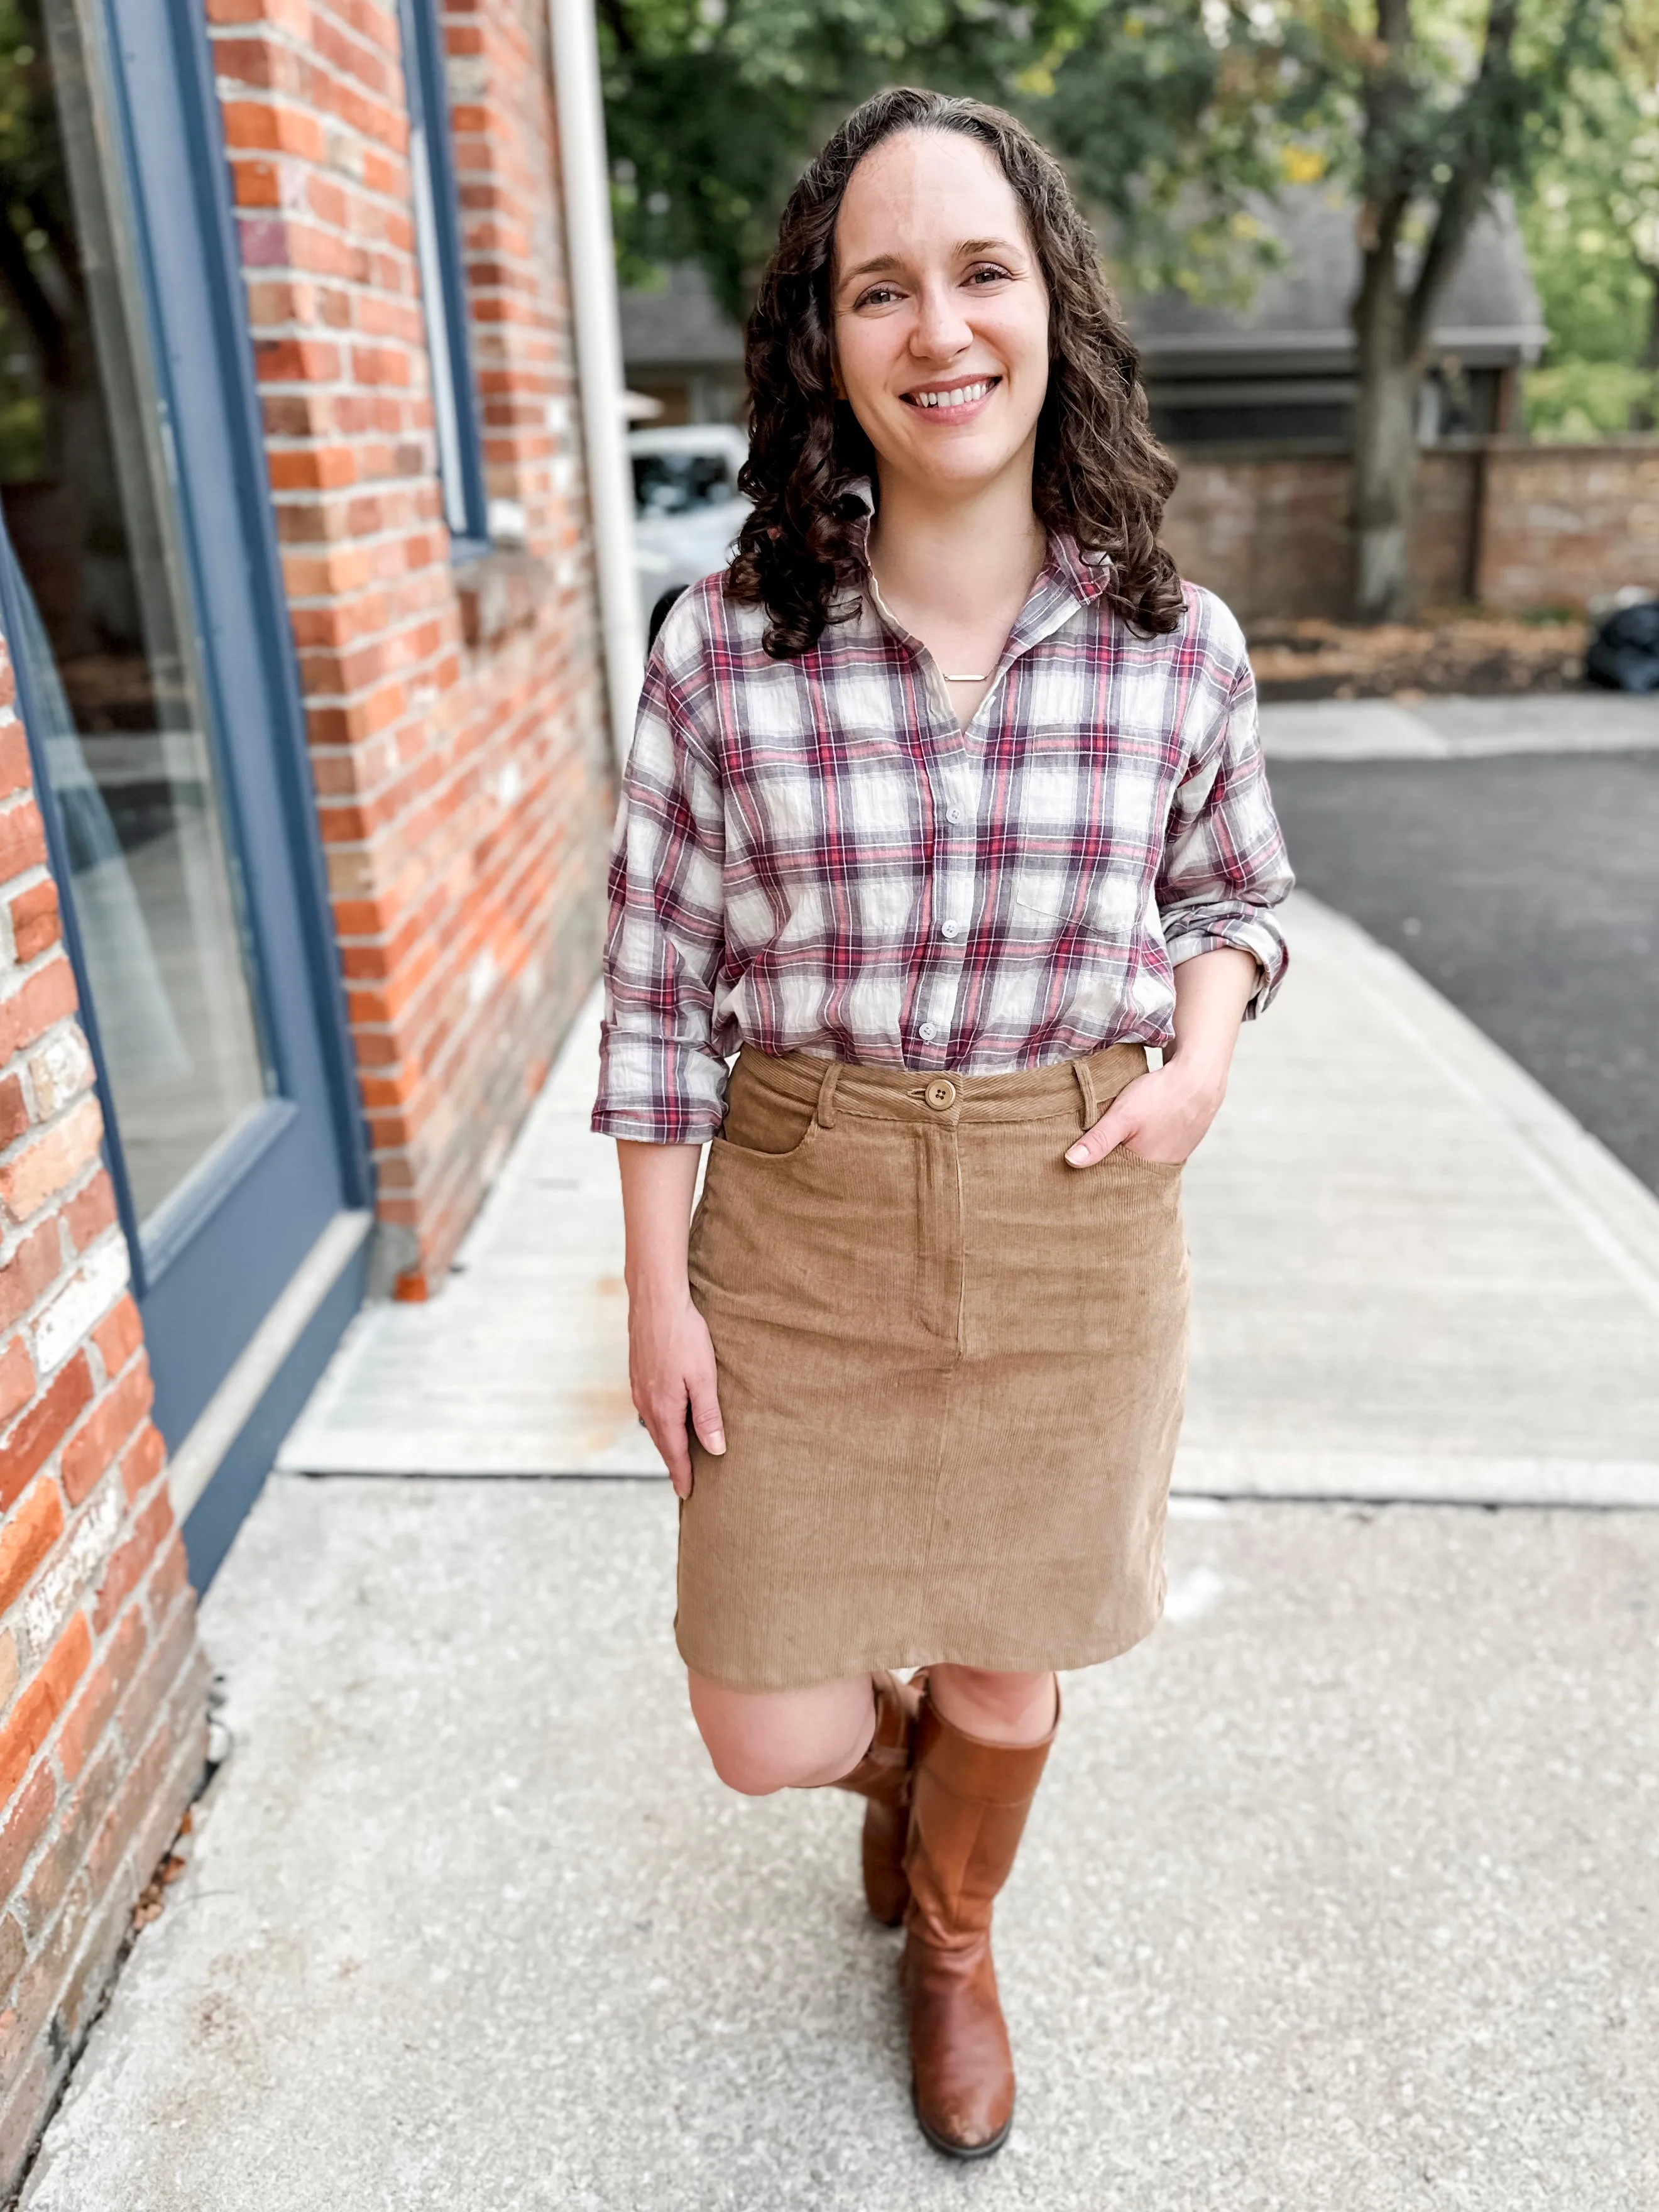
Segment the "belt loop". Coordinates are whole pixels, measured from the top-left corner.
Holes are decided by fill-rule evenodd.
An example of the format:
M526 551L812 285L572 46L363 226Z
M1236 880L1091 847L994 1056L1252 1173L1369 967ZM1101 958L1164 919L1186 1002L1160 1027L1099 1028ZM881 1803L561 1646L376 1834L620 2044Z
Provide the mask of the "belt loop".
M813 1118L820 1127L828 1130L836 1127L835 1097L841 1075L842 1064L837 1060L830 1063L821 1080Z
M1101 1109L1098 1103L1091 1068L1086 1060L1079 1060L1072 1063L1080 1093L1084 1111L1083 1128L1087 1131L1101 1118Z

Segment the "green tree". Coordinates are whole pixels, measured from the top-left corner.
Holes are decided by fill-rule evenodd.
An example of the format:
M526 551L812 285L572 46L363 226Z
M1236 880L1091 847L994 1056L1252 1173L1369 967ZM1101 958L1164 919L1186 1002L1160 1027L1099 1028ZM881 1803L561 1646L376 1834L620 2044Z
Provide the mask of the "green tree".
M1624 68L1588 82L1520 213L1551 337L1544 367L1528 379L1528 419L1535 428L1571 435L1595 435L1635 427L1652 428L1659 405L1659 0L1628 0L1620 35Z
M729 307L738 307L791 178L829 121L878 83L907 77L994 97L1021 110L1069 164L1085 198L1109 219L1112 249L1135 278L1224 295L1246 288L1273 246L1252 207L1284 181L1328 175L1353 196L1362 268L1352 310L1358 362L1353 504L1358 612L1366 619L1397 618L1409 605L1408 545L1417 474L1416 416L1434 323L1475 220L1500 188L1524 198L1533 179L1607 87L1628 81L1630 19L1656 0L1039 0L1018 9L991 0L602 0L614 154L621 156L618 222L625 254L647 259L695 253Z
M1103 4L1055 77L1048 118L1035 118L1115 214L1133 246L1152 211L1168 222L1201 183L1212 233L1219 214L1278 179L1329 175L1354 201L1361 272L1352 307L1358 374L1352 499L1357 611L1363 619L1397 619L1409 606L1408 550L1418 466L1416 422L1432 329L1474 222L1500 188L1521 194L1583 104L1619 80L1620 0L1252 0L1241 10L1206 0L1164 0L1161 8L1121 12ZM1119 41L1137 19L1164 36L1176 16L1198 22L1220 57L1206 108L1194 110L1201 147L1179 146L1173 162L1115 200L1094 178L1091 119L1115 111L1124 65Z
M781 206L802 166L839 117L880 85L916 77L948 89L994 96L1029 47L1031 33L1054 37L1075 0L1042 0L1024 11L966 0L597 0L616 225L623 275L636 281L651 266L687 258L701 262L722 306L739 318L774 236Z
M1273 182L1273 155L1260 151L1260 112L1283 40L1261 37L1245 0L598 0L616 225L624 278L678 258L699 261L727 312L741 316L789 189L812 150L848 109L882 85L908 81L1026 110L1073 163L1083 191L1106 217L1138 277L1236 289L1272 245L1241 202L1246 188Z
M1500 185L1522 192L1558 133L1578 80L1606 73L1611 11L1604 0L1489 0L1431 43L1419 34L1410 0L1376 0L1375 34L1343 54L1340 16L1330 45L1334 97L1356 111L1362 276L1353 310L1358 371L1353 489L1357 611L1362 619L1396 619L1409 608L1408 548L1417 472L1416 413L1433 324L1474 221Z

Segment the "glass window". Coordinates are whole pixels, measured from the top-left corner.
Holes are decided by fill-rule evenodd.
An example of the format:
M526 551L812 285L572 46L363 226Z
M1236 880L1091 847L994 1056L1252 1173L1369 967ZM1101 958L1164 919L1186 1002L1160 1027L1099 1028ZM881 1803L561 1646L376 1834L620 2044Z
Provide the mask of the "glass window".
M636 508L641 516L680 514L729 501L736 496L735 476L727 458L722 454L672 451L635 454L632 460Z
M237 869L222 818L220 784L172 488L169 442L144 341L144 307L122 196L108 187L118 173L97 15L67 0L0 0L0 502L12 551L13 650L63 826L73 906L134 1212L150 1224L273 1087L252 985Z
M400 0L416 244L429 363L436 447L446 521L459 551L478 550L488 539L487 511L477 412L471 370L464 270L440 25L434 0Z

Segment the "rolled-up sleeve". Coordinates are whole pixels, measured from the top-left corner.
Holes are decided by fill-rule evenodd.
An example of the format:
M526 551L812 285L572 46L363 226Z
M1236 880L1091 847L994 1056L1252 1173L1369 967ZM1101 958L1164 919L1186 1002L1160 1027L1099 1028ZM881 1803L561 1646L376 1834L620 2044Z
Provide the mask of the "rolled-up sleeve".
M723 1120L726 1067L710 1046L714 988L724 951L723 899L724 809L721 781L664 650L678 625L672 617L648 670L620 802L611 858L599 1088L591 1127L600 1134L659 1144L700 1143L717 1133Z
M1259 981L1244 1013L1248 1019L1267 1009L1289 965L1285 939L1272 910L1285 899L1295 882L1269 793L1260 737L1255 683L1247 664L1237 673L1220 716L1193 757L1172 803L1156 897L1171 965L1228 945L1251 952L1259 965Z

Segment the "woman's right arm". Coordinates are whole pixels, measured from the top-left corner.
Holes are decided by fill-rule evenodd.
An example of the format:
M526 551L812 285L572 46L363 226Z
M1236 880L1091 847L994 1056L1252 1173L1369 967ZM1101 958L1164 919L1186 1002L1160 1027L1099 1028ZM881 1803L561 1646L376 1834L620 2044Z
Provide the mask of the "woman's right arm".
M591 1126L617 1139L625 1212L632 1400L684 1498L692 1488L688 1405L700 1440L714 1455L724 1451L709 1334L690 1298L687 1262L688 1234L701 1146L721 1127L727 1070L711 1038L714 983L724 951L724 795L715 747L699 721L698 701L706 696L704 593L690 592L670 613L647 666L611 854L599 1087Z
M693 1481L686 1413L705 1449L718 1456L725 1450L713 1347L706 1324L690 1297L687 1239L701 1146L619 1140L617 1146L626 1230L625 1278L629 1298L629 1375L633 1404L666 1463L675 1491L683 1498L690 1495Z

